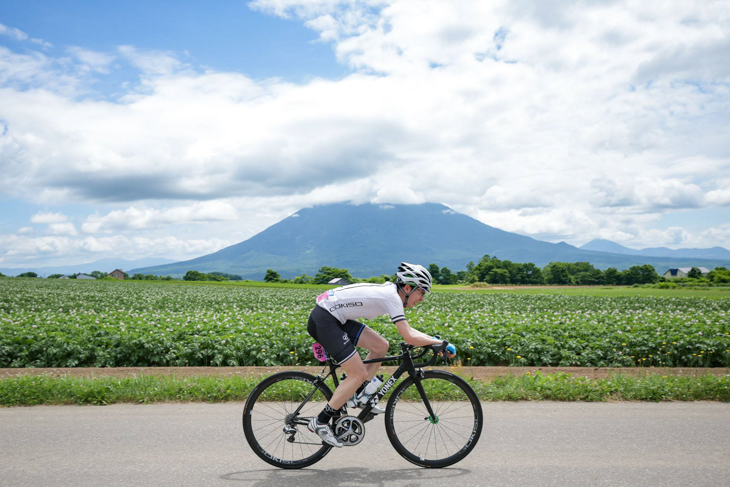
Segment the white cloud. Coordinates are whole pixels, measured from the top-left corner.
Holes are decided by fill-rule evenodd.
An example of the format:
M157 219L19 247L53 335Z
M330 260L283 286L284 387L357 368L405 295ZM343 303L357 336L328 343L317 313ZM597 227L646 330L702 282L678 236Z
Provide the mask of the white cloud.
M83 86L86 80L77 73L69 70L63 59L54 59L38 52L31 52L27 54L16 54L6 47L0 45L0 99L4 108L14 102L14 98L19 96L29 88L40 89L35 94L38 99L48 96L48 92L58 93L62 100L68 101L66 97L73 97L84 90ZM7 140L0 139L0 144L8 144ZM19 145L18 150L23 149Z
M73 223L67 222L65 223L51 223L48 228L49 233L53 235L64 235L73 236L78 234Z
M230 221L238 219L237 209L229 203L222 201L207 201L193 204L189 206L179 206L166 209L142 208L130 207L125 210L114 210L103 216L97 214L89 216L82 225L82 230L86 233L109 233L127 230L131 231L157 229L172 225L178 225L192 223L206 223L218 221Z
M0 24L0 35L4 35L12 38L16 40L22 41L27 40L29 36L24 32L16 28L9 27L2 24Z
M36 214L31 217L31 222L41 224L48 224L65 222L69 219L67 216L61 213L45 212L41 212Z
M66 49L71 54L85 67L90 70L105 74L109 72L109 65L116 59L113 55L106 53L89 50L76 46L72 46Z
M40 46L45 49L47 49L53 47L53 44L42 39L36 38L31 38L30 41Z
M501 211L479 210L476 216L482 222L499 229L553 242L564 241L571 241L582 235L595 231L600 228L600 220L580 209L563 209L559 208L547 209L542 208L538 209L507 210Z
M709 191L706 195L706 199L708 204L716 206L730 206L730 179L724 179L716 182L716 189Z
M622 243L632 248L640 248L664 246L671 248L707 248L716 246L727 247L730 240L730 224L726 224L708 228L701 231L690 231L681 227L671 227L664 229L650 229L636 228L636 234L625 240Z
M149 256L163 256L167 258L183 260L214 252L232 244L230 241L216 238L183 240L175 237L152 238L136 237L132 238L118 235L102 238L90 237L76 239L65 236L47 236L35 238L12 235L0 235L0 253L8 263L11 257L16 264L34 262L40 265L50 263L61 257L70 262L77 262L81 259L111 257L133 259Z
M486 208L497 208L506 209L543 207L550 206L553 202L554 197L548 189L546 192L546 186L535 184L538 181L526 181L525 184L505 187L498 185L490 186L481 199L482 206Z
M698 185L684 182L674 179L664 179L644 178L634 179L624 178L620 180L609 178L596 179L591 182L593 193L593 200L599 207L635 207L648 211L657 211L674 208L696 208L704 205L705 193Z
M12 38L19 41L24 41L29 40L34 43L44 48L48 48L52 47L52 44L41 39L37 38L29 38L28 34L16 28L10 27L0 24L0 35L4 35Z
M125 45L118 48L118 52L131 63L147 75L170 75L181 69L187 67L178 60L173 52L155 51L141 50L129 45Z

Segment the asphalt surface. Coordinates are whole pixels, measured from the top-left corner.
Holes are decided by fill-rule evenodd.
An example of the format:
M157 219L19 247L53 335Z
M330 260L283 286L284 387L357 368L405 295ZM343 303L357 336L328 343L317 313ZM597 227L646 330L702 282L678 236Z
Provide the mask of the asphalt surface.
M400 457L387 440L380 417L366 424L366 437L360 445L331 451L321 462L304 470L287 471L268 466L251 452L243 435L240 418L241 403L37 407L0 409L0 486L278 486L408 486L450 484L462 486L544 485L567 486L730 486L730 403L522 403L483 403L485 424L480 442L470 456L451 468L436 470L415 467Z

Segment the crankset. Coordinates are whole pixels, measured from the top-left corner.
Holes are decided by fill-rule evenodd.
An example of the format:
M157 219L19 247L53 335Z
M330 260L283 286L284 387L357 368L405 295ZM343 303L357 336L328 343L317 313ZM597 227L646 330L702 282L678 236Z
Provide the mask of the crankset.
M363 423L359 418L351 416L343 416L335 424L334 432L336 437L342 442L344 446L354 446L358 444L363 440L365 433L365 428Z

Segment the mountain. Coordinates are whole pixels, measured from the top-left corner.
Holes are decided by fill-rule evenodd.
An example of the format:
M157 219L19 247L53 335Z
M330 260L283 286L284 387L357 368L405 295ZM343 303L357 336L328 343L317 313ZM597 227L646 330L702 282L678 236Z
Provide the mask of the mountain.
M5 268L0 268L0 273L9 276L14 276L26 272L34 272L42 277L55 274L60 274L67 275L81 273L89 273L95 271L99 271L110 272L116 269L126 270L135 267L146 266L155 266L174 263L174 260L159 258L144 258L136 260L129 260L109 258L110 259L101 259L94 262L74 265L43 267Z
M241 275L245 279L262 280L267 269L274 269L287 279L305 273L313 276L322 265L345 268L356 278L392 274L400 261L424 264L435 263L454 271L463 270L469 261L477 262L486 254L515 262L531 262L542 267L552 261L572 262L587 261L599 268L615 267L623 270L633 265L653 264L660 274L670 267L700 265L710 268L720 265L730 265L730 259L723 261L670 259L635 256L578 249L564 242L553 244L497 229L439 204L426 203L418 205L331 204L301 210L245 241L192 260L167 265L134 269L127 272L182 277L189 269L207 273L217 271Z
M692 259L730 259L730 250L720 247L704 248L693 248L671 249L664 247L646 248L638 250L629 248L608 240L599 239L595 239L580 247L580 249L629 255L656 257L685 258Z

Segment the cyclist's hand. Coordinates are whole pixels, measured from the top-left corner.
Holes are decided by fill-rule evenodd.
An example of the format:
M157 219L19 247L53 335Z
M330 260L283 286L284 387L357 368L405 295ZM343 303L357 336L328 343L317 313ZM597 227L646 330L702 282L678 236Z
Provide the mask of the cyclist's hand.
M456 349L454 345L443 339L442 344L434 346L434 350L438 352L441 357L444 353L445 352L448 358L453 358L456 354Z

